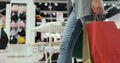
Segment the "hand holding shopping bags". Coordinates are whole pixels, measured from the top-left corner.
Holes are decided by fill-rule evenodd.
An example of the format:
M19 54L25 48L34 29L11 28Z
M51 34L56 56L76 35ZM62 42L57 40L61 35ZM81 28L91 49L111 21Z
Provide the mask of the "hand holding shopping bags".
M87 30L90 48L91 56L93 63L120 63L120 59L119 61L120 55L120 48L119 43L120 45L120 38L119 40L120 35L120 31L119 31L114 23L115 22L98 22L94 21L91 23L86 23L85 26Z

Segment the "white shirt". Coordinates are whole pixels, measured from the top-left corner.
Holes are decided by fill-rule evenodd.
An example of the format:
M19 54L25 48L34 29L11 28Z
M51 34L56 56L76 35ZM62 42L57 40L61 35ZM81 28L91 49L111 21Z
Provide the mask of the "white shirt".
M74 4L75 0L71 0L72 4Z

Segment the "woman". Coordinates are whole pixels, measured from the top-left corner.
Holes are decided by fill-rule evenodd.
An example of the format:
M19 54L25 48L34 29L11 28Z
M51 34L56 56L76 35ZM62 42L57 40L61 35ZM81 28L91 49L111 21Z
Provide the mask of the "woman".
M98 15L103 15L104 10L102 0L68 0L68 6L71 6L69 5L71 1L72 3L73 8L68 19L67 23L65 27L61 41L60 50L59 56L57 62L58 63L72 63L72 51L76 41L82 30L82 26L84 22L84 21L91 20L92 20L92 18L87 16L90 15L94 13ZM79 19L81 20L78 20Z

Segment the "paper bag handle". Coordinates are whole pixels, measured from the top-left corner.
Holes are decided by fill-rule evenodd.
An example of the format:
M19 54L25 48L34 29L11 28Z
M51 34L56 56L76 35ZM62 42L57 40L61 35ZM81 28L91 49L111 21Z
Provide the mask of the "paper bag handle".
M99 16L101 15L94 14L94 21L103 21L105 19L105 15Z

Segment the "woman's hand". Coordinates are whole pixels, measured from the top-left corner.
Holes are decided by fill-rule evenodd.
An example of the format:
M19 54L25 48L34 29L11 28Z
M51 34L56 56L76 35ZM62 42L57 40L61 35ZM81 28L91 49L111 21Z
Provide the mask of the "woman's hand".
M92 0L92 9L95 14L99 15L103 15L104 13L104 8L102 2L101 4L101 0Z

